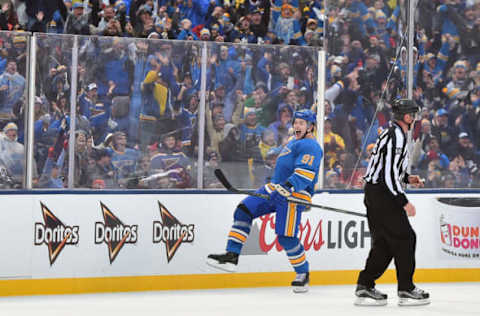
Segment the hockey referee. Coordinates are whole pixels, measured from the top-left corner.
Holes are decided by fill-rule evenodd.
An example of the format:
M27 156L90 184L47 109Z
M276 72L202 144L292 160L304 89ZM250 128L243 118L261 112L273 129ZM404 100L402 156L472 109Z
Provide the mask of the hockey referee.
M396 267L398 286L399 305L422 305L430 303L428 293L416 287L412 282L415 266L416 235L409 222L408 216L413 216L417 213L414 205L409 202L403 190L401 182L420 187L424 186L422 180L416 175L409 175L406 171L408 164L407 133L415 121L415 116L419 109L411 99L397 99L392 104L393 120L392 125L380 135L372 152L367 170L364 178L366 183L364 200L367 210L367 215L369 227L372 238L372 246L367 259L364 270L360 272L355 293L357 297L354 305L387 305L387 295L375 289L375 282L385 271L393 258Z

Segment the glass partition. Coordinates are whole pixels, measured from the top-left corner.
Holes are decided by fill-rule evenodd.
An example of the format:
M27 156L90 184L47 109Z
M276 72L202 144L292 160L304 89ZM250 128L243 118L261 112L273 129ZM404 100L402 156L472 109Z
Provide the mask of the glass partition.
M85 169L76 172L85 175L84 181L75 181L75 187L85 187L97 189L171 189L196 188L196 169L195 164L198 135L197 114L199 102L200 76L200 44L188 42L105 37L81 37L79 42L77 114L79 118L76 132L81 140L86 138L86 146L82 153L76 152L81 158L80 168Z
M325 103L317 107L318 47L281 46L106 37L89 37L35 33L35 57L28 53L29 33L0 32L0 188L25 188L25 130L33 134L33 188L72 188L115 189L149 189L222 188L212 173L216 167L222 168L236 187L254 189L267 182L280 148L289 138L290 119L294 110L305 108L325 110L324 133L324 189L362 189L362 178L375 140L391 119L391 103L394 98L406 96L406 25L403 0L392 7L386 2L332 1L326 1L325 47L328 53L326 64ZM425 177L427 188L476 188L480 186L478 120L478 63L480 56L456 35L437 36L438 22L445 18L457 23L455 8L438 4L433 25L423 19L416 24L413 97L421 108L419 119L412 130L411 171ZM28 99L29 73L36 75L31 94L34 100ZM25 114L31 103L33 120L26 123ZM417 10L421 16L430 9L419 3ZM75 133L70 132L72 116L75 116ZM205 100L205 117L198 118ZM35 66L29 70L29 57ZM205 130L199 130L205 118Z
M25 162L24 130L25 124L24 115L27 104L26 96L28 81L27 75L28 47L29 33L0 32L0 141L0 189L13 189L24 188ZM38 180L38 172L33 174Z
M234 186L254 189L269 181L272 175L274 164L282 146L285 145L291 135L291 122L294 111L307 108L312 110L316 98L317 80L317 50L310 47L257 45L236 45L224 43L211 43L208 47L206 122L205 163L204 182L206 188L222 187L213 176L213 171L218 165L223 169Z
M43 188L66 188L68 173L68 134L70 122L70 100L72 80L72 59L73 37L62 35L35 34L36 57L34 97L34 113L33 117L34 137L33 155L34 167L33 173L34 177L34 187Z
M363 187L362 178L368 164L369 156L377 137L388 125L391 118L391 101L398 97L406 97L406 30L405 15L398 16L399 10L405 10L403 1L398 1L396 8L383 1L370 1L369 5L363 1L327 1L328 25L326 35L328 57L326 66L327 70L326 87L324 142L325 153L324 168L324 189L359 189Z

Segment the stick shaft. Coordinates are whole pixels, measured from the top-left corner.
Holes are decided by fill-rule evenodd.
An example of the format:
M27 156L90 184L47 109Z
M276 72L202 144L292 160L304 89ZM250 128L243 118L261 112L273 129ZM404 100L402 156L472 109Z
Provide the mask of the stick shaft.
M223 173L220 168L214 171L216 177L222 184L228 190L232 192L240 194L244 194L257 197L268 200L270 199L270 195L258 193L256 192L252 192L244 190L240 190L232 186ZM287 198L287 201L293 203L313 208L318 208L331 211L362 217L366 217L366 214L361 213L357 212L340 209L311 203L294 198Z

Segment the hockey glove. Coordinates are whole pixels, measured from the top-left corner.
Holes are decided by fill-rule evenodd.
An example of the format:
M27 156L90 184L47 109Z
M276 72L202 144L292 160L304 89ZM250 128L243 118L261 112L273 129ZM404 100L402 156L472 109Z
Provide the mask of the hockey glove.
M286 182L285 184L274 184L276 190L271 193L270 198L273 202L280 204L282 204L287 202L287 198L291 196L291 190L292 186L290 183Z

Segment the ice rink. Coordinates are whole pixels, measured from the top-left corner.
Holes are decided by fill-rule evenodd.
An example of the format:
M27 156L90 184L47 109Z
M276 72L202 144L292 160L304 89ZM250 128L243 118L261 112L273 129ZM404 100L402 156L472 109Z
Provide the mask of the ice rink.
M390 284L381 284L376 287L389 295L388 305L379 307L358 307L353 305L354 298L353 293L355 287L351 285L337 286L313 286L307 294L294 294L288 287L208 290L170 291L125 293L52 296L10 297L0 299L0 315L17 316L47 316L67 316L126 315L131 316L160 315L164 316L183 315L195 316L199 315L220 316L240 315L244 316L291 315L349 315L386 315L390 316L401 315L413 316L418 315L480 315L480 283L428 283L417 285L430 292L433 301L429 306L401 307L397 306L396 285Z

